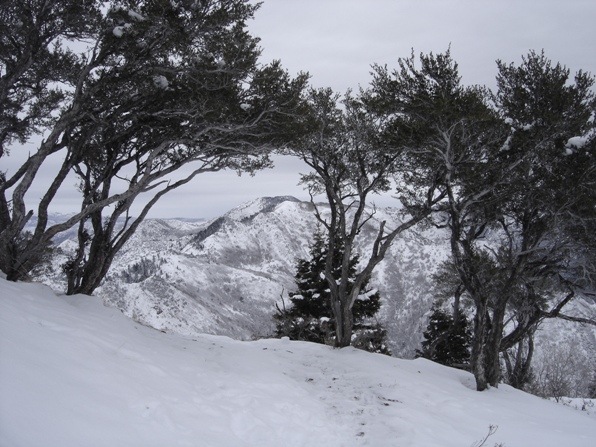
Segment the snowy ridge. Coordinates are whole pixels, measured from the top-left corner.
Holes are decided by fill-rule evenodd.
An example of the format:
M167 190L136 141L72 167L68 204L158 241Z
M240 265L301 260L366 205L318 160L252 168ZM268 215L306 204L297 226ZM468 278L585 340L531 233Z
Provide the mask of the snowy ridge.
M10 447L88 447L121 446L274 447L285 446L458 447L471 445L486 436L489 425L499 426L487 445L559 447L564 446L591 447L596 436L595 416L526 394L505 385L480 393L473 391L472 375L423 360L402 360L348 348L337 351L327 346L283 340L236 341L226 337L207 335L188 337L156 331L129 320L116 309L103 306L99 298L84 296L58 296L41 284L9 283L0 277L0 445Z
M316 228L312 204L286 196L260 198L246 203L213 220L206 222L191 222L174 219L154 219L143 222L134 236L118 255L104 284L96 293L108 304L117 307L134 320L160 330L188 335L207 333L247 340L271 333L275 303L294 289L295 259L308 257L308 248ZM379 318L387 329L392 352L399 357L411 358L419 345L434 296L431 287L431 276L441 261L447 259L449 250L446 235L438 229L410 229L394 242L386 258L376 269L370 285L380 291L383 304ZM358 249L365 257L381 221L386 220L388 229L399 222L398 210L391 208L377 208L374 216L362 231ZM548 322L543 325L547 330L553 323L557 333L572 334L588 357L596 357L596 332L592 329L568 323ZM42 273L39 278L62 291L60 264L67 256L57 256L52 268ZM578 300L575 314L596 317L596 308ZM550 340L559 337L543 330L538 334ZM59 246L67 253L73 242L67 240Z
M317 226L312 204L289 197L267 197L248 202L209 222L184 222L173 220L147 220L117 256L103 286L95 292L110 305L116 306L133 319L154 328L189 335L204 333L223 335L245 340L271 333L275 303L293 289L296 259L308 257L308 250ZM430 274L447 255L445 236L434 229L407 233L394 244L385 261L379 265L370 284L379 290L383 301L380 318L387 328L393 353L410 358L419 345L424 327L424 318L434 297L430 291ZM381 220L388 220L388 226L396 225L399 220L397 209L377 209L374 217L362 231L360 250L364 257ZM52 269L39 277L57 290L62 290L60 264L66 259L65 255L56 258ZM65 253L72 249L72 241L64 241L61 246Z
M258 215L264 213L268 213L274 211L276 207L284 202L290 202L299 203L299 200L291 196L279 196L275 197L264 197L255 199L255 200L244 203L233 209L224 215L224 218L234 221L250 221Z

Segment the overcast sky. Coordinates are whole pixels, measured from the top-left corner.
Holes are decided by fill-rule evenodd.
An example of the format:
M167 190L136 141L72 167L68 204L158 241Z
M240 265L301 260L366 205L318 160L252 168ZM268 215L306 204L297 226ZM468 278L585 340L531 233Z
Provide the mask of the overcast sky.
M580 69L596 74L596 0L306 0L265 0L248 29L261 39L263 63L277 58L293 74L303 71L311 73L311 83L316 87L331 87L339 92L367 85L370 79L370 66L374 63L395 67L397 59L414 53L443 52L450 46L452 56L458 63L464 84L483 84L491 88L495 86L496 60L518 63L529 50L544 50L548 58L565 65L574 72ZM248 200L263 196L292 195L306 200L307 196L298 182L300 173L307 170L290 159L279 159L275 169L262 172L253 177L224 172L201 175L193 182L164 197L153 209L150 217L215 217ZM56 211L68 212L68 201L64 200ZM390 199L379 199L377 205L390 205Z

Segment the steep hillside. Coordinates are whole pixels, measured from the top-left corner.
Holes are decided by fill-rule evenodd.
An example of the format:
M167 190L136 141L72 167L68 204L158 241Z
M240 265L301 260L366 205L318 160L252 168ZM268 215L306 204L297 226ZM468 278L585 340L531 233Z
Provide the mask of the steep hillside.
M114 304L135 319L156 328L190 334L205 332L246 339L271 333L274 303L292 289L296 260L308 256L309 244L316 229L312 205L289 197L257 198L186 234L173 235L162 227L154 233L146 229L158 227L158 222L149 222L120 255L103 287L97 292L108 302ZM388 257L378 269L372 282L381 292L384 302L381 318L387 327L394 352L410 357L420 338L422 317L429 307L430 299L428 274L445 255L444 244L435 232L421 234L409 233L396 243ZM397 210L384 209L379 211L362 233L360 249L365 253L381 219L397 224Z
M188 222L177 220L146 220L117 257L104 284L96 293L108 304L117 307L134 320L157 329L191 335L202 333L224 335L244 340L269 334L272 329L272 315L278 302L292 290L296 259L307 257L309 244L317 227L312 205L290 197L265 197L246 203L209 222ZM380 290L383 302L380 319L387 329L391 348L395 355L410 358L419 345L433 298L430 277L440 262L447 258L448 246L445 233L439 230L415 228L404 233L392 246L386 258L377 268L370 284ZM388 229L399 223L399 213L395 208L380 208L362 231L357 248L365 257L380 222L386 219ZM564 333L577 335L584 350L590 355L596 354L595 331L566 323ZM61 286L59 264L66 259L63 255L56 258L52 268L40 276L59 290ZM583 313L594 314L594 307L579 303L578 308ZM67 253L73 241L65 241L60 246ZM548 337L553 338L547 329L543 331ZM557 332L561 332L560 324L556 324Z

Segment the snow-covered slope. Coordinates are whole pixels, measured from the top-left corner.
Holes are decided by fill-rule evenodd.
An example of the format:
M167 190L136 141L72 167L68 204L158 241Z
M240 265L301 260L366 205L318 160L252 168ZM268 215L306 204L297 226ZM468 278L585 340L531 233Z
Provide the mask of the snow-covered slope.
M205 223L191 223L172 220L148 220L141 225L137 233L118 255L104 284L97 292L106 302L117 307L135 320L159 329L189 335L203 333L225 335L240 339L249 339L271 333L275 303L293 289L296 259L308 257L308 249L317 225L311 204L291 197L271 197L257 199L235 208L221 217ZM380 319L387 328L392 350L397 356L411 357L419 344L425 324L424 316L428 311L434 297L430 291L430 274L447 255L445 235L434 230L407 232L395 243L387 257L376 269L371 284L381 292L383 303ZM386 220L389 228L399 221L396 209L376 209L376 215L363 230L358 248L365 255L381 220ZM61 291L59 263L65 260L64 256L56 260L54 272L46 272L40 277ZM67 241L60 246L67 252L73 242Z
M596 420L594 416L523 393L504 385L482 393L474 392L472 375L423 360L402 360L351 349L335 350L327 346L283 340L236 341L226 337L209 335L187 337L159 332L129 320L116 309L103 306L100 298L84 296L56 296L48 287L34 283L9 283L0 277L0 447L198 446L202 447L357 446L467 447L485 437L490 424L499 427L485 445L560 447L592 447L596 438Z
M154 219L143 222L137 232L115 259L107 279L97 293L108 304L117 307L134 320L161 330L188 335L207 333L247 340L271 333L275 303L293 289L296 258L308 258L308 249L317 225L311 204L291 197L265 197L248 202L209 222L190 222L172 219L166 220ZM435 229L411 229L397 239L383 262L377 266L370 284L380 291L383 302L379 318L387 329L390 347L395 356L411 358L419 345L433 299L431 276L441 261L446 259L449 251L445 233ZM563 324L544 323L538 336L553 341L559 340L559 333L573 336L573 345L580 346L585 357L596 357L596 331L567 322ZM400 218L396 209L378 208L374 217L362 231L357 249L365 256L380 222L386 219L388 229L397 224ZM56 258L53 268L41 274L40 279L62 291L60 263L67 258L63 255ZM578 301L576 309L569 313L595 318L596 308ZM74 242L66 240L60 246L66 253Z

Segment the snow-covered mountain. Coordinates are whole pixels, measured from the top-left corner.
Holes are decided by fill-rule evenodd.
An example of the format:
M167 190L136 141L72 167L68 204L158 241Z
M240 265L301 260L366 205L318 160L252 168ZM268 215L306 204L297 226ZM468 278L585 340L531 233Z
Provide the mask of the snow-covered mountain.
M309 244L317 227L312 204L289 197L265 197L244 204L216 219L206 222L155 219L145 221L117 257L106 280L97 293L107 304L117 307L134 320L157 329L189 335L204 333L228 336L244 340L268 335L272 330L272 317L277 303L293 289L296 259L308 257ZM371 285L380 291L383 303L379 319L387 329L391 349L396 356L411 358L419 345L433 299L431 275L448 255L448 243L446 234L434 228L417 228L406 232L395 241L386 258L374 272ZM365 258L380 222L386 220L388 229L399 223L399 211L392 208L379 208L360 234L358 250ZM571 332L580 331L586 351L596 351L596 340L592 329L574 327ZM57 257L52 271L43 273L44 279L60 289L60 275L58 266L65 258ZM580 302L581 311L592 313L593 307ZM60 247L67 253L73 242L66 240Z
M498 427L485 445L560 447L593 447L596 431L593 407L581 412L525 393L505 385L481 393L474 391L473 375L424 360L404 360L347 348L340 350L311 343L283 340L236 341L226 337L207 335L185 336L161 333L131 321L114 308L105 307L96 296L58 296L42 284L10 283L0 277L0 447L56 447L155 446L246 447L311 446L346 447L359 446L454 447L479 445L491 426Z
M107 303L117 307L134 320L158 329L186 334L208 333L247 339L271 334L275 303L293 289L296 259L308 257L309 244L317 227L312 204L289 197L265 197L246 203L218 218L204 223L154 219L145 221L117 257L104 284L97 292ZM435 230L407 232L395 243L387 257L376 270L370 285L380 290L383 302L380 318L387 328L392 350L397 355L409 357L419 345L425 317L433 298L430 288L429 275L447 255L445 236ZM364 256L381 220L386 220L389 227L397 224L399 218L397 209L376 209L375 216L362 231L359 250ZM60 289L58 264L65 259L58 257L52 272L43 276ZM60 247L67 253L72 247L73 241L64 241Z

